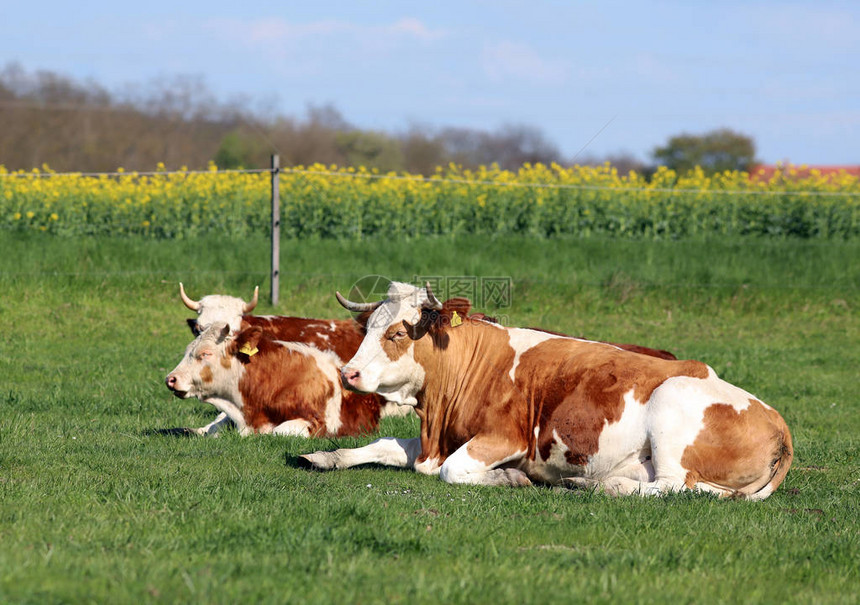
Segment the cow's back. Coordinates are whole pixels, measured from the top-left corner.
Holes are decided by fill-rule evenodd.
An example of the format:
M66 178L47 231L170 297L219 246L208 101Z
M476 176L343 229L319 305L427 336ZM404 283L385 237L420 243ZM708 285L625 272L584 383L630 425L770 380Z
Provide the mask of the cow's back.
M245 315L242 319L242 329L254 326L258 326L278 340L293 342L298 342L311 345L322 351L330 351L334 353L342 360L346 360L352 357L360 345L364 335L360 325L352 320L328 320L283 316L263 316Z

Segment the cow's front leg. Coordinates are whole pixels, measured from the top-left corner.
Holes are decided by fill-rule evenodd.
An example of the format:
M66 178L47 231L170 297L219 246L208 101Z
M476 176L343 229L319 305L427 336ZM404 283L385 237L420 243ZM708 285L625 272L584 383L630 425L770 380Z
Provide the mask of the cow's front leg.
M202 427L191 429L195 434L206 436L217 436L218 432L227 425L232 424L232 421L225 412L221 412L214 421Z
M344 469L363 464L373 463L397 467L413 467L421 451L420 438L405 439L389 438L381 438L363 447L330 451L319 451L298 457L298 464L303 467L321 470Z
M488 485L527 486L533 484L524 472L516 468L497 468L520 459L527 453L525 447L518 449L514 444L496 437L475 437L459 448L445 460L440 469L440 478L449 483L458 483Z
M212 424L219 423L215 432L227 423L232 422L243 437L253 433L253 430L247 426L241 407L231 401L217 397L210 397L203 401L212 405L221 412ZM203 429L208 428L211 424L196 430L199 434L211 434L199 432Z

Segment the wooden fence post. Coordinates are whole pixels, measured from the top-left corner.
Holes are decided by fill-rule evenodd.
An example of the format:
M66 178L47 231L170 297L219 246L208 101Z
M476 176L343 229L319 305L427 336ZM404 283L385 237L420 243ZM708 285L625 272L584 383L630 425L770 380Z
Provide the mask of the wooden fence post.
M271 191L272 195L271 200L272 215L271 232L271 303L273 307L277 306L279 298L279 263L280 241L280 225L281 221L280 204L279 179L280 170L279 161L279 155L276 154L271 156Z

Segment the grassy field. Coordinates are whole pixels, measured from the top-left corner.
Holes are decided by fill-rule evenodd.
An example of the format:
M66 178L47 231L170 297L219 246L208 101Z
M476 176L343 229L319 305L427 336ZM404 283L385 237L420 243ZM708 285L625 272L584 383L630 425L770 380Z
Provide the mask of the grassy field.
M194 297L218 291L247 297L257 283L267 292L268 245L262 238L165 241L0 234L0 603L100 602L479 603L614 602L779 603L856 603L860 589L860 406L856 392L860 352L860 243L762 239L660 242L470 237L440 239L283 242L280 308L261 303L259 312L346 318L332 296L368 273L409 280L415 275L509 276L514 284L511 307L483 309L514 325L532 325L589 337L651 345L702 361L780 410L793 432L797 457L784 485L764 503L722 501L699 495L618 499L539 487L519 490L448 485L413 473L375 467L321 474L295 468L296 455L314 450L367 443L373 436L335 441L264 437L179 438L156 433L156 429L202 425L215 416L212 407L173 398L162 383L190 339L176 286L181 279ZM385 420L383 435L415 436L415 420Z

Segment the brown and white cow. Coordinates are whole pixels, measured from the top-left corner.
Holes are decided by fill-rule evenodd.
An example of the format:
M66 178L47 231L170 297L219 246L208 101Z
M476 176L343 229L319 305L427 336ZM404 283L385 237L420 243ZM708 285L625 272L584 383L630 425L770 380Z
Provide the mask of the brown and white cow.
M372 432L377 429L382 403L379 396L343 391L339 377L340 360L333 352L324 352L305 344L278 340L257 325L233 333L227 323L216 322L199 335L187 348L183 359L166 378L166 386L179 398L196 397L215 406L235 424L243 436L253 433L269 433L310 437L335 437Z
M257 307L259 287L255 288L252 300L247 302L240 298L226 295L207 295L198 300L191 299L184 290L184 285L179 283L180 298L186 307L197 313L197 317L188 319L188 324L195 337L214 324L220 322L227 323L233 333L252 327L260 327L277 340L300 343L313 346L322 351L331 351L342 360L347 360L355 354L363 339L364 333L363 326L353 319L316 319L300 317L267 315L257 316L249 314ZM214 435L231 422L229 415L222 411L210 424L191 430L200 435ZM381 416L400 416L411 413L411 408L385 402L381 397L376 396L382 407Z
M612 494L656 494L691 489L758 500L769 496L786 477L793 455L791 436L780 414L747 392L720 379L710 367L698 361L673 361L631 353L610 345L525 329L510 328L466 318L467 307L459 302L440 303L429 289L395 283L370 317L365 338L357 353L341 371L343 383L358 391L382 393L388 400L414 406L422 424L419 439L381 439L365 447L307 454L300 462L319 469L344 468L365 462L410 467L452 483L500 485L528 485L534 482L598 488Z

